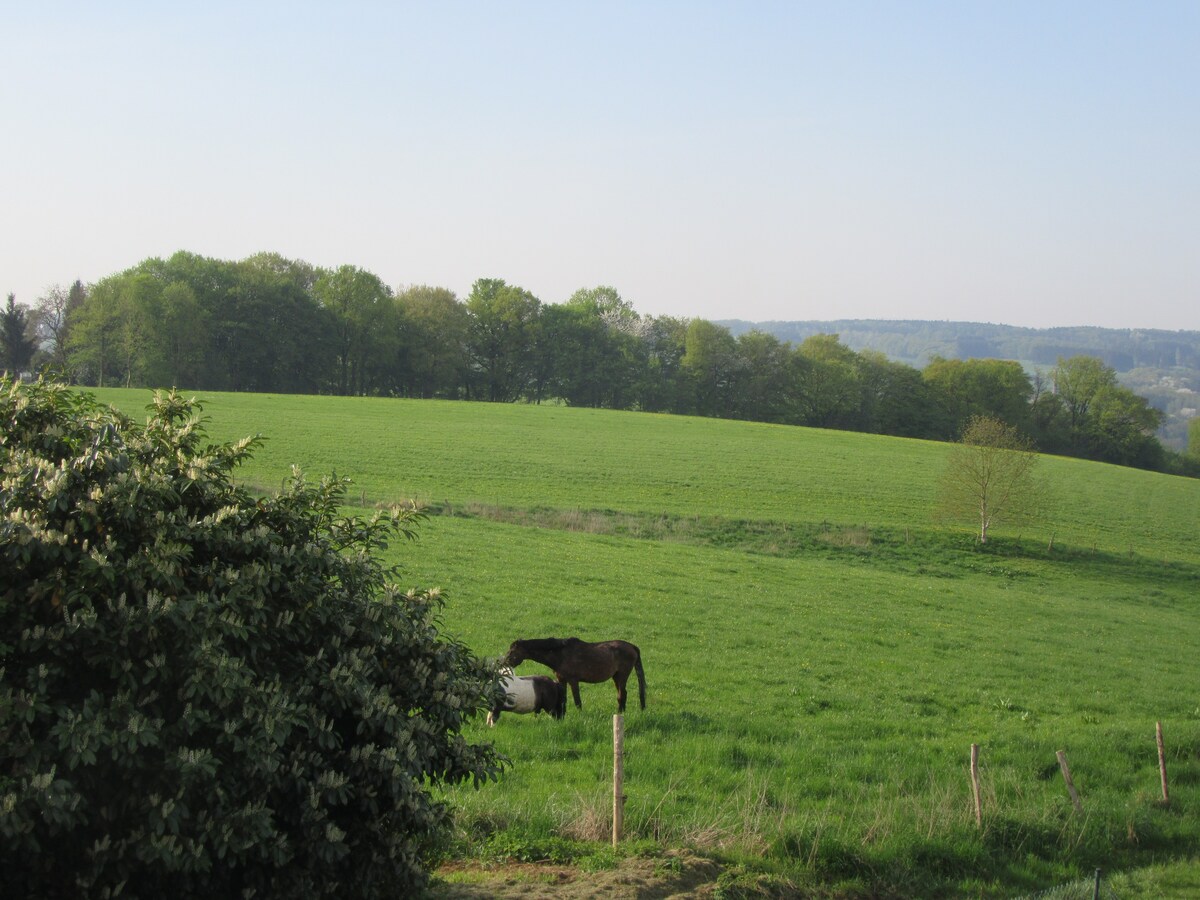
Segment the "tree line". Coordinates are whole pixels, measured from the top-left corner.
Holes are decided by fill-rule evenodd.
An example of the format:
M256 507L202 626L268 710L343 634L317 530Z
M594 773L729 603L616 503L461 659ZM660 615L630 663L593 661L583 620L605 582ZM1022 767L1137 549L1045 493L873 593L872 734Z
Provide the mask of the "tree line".
M1027 327L989 323L956 321L843 319L839 320L770 322L757 325L784 340L796 343L815 333L835 332L854 349L869 347L885 353L892 359L922 366L935 355L951 358L997 358L1029 361L1031 365L1053 366L1059 357L1083 354L1096 356L1122 374L1138 368L1200 370L1200 331L1085 326ZM739 320L726 320L734 334L751 329L756 324Z
M1154 436L1163 414L1117 381L1116 372L1096 357L1072 356L1031 374L1013 360L936 358L920 369L869 350L853 351L834 334L814 334L795 344L758 330L738 334L705 319L641 315L610 286L580 289L562 303L544 303L526 289L495 278L478 279L464 300L447 288L419 285L392 290L377 275L349 264L330 270L268 252L231 262L180 251L168 259L153 258L88 286L50 289L27 314L11 298L0 322L4 369L40 371L83 386L183 387L188 389L564 403L580 406L721 417L940 440L957 440L972 417L991 416L1021 431L1038 450L1155 470L1200 475L1200 440L1185 455L1169 451Z

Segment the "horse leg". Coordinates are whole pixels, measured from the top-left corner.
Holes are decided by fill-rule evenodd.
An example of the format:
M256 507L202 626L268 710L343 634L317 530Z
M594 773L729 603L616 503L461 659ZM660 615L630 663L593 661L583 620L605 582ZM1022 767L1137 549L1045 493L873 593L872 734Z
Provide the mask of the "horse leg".
M582 708L581 699L579 689L579 681L571 681L569 682L574 702L577 708L581 710Z
M613 676L613 680L616 686L618 697L618 713L624 713L627 699L626 683L628 678L628 672L619 671Z
M549 682L545 683L539 683L535 692L535 701L534 712L535 716L544 711L550 713L553 717L555 710L554 699L557 695L559 685L554 682Z
M566 705L566 688L560 683L555 683L556 692L551 713L554 718L560 720L565 717Z
M489 727L494 727L500 715L501 709L497 708L490 711L487 716L487 723Z

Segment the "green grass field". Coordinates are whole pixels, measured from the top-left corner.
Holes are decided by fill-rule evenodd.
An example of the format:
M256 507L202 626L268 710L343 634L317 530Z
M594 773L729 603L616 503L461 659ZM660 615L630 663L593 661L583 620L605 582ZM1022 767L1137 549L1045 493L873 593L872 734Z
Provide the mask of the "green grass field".
M840 896L1015 896L1088 877L1097 868L1118 873L1137 896L1170 895L1172 883L1196 884L1194 857L1200 844L1200 589L1200 482L1053 457L1040 464L1053 496L1047 520L1019 532L1000 528L986 552L974 545L972 527L935 525L930 514L946 447L933 443L746 423L551 407L227 394L202 396L214 440L261 433L269 439L243 474L248 483L269 490L297 463L313 478L332 471L354 477L353 501L368 507L416 497L438 512L423 524L419 541L388 550L404 581L446 589L445 629L485 656L497 656L518 636L622 637L641 646L648 680L648 709L626 711L626 826L630 846L689 846L717 854L779 883ZM472 724L470 739L493 741L513 762L500 784L452 793L467 851L554 855L565 841L603 841L610 826L612 685L584 685L582 714L571 708L565 721L506 715L494 730ZM971 743L981 745L984 828L975 825L967 766ZM1172 803L1161 804L1154 722L1165 732ZM104 390L101 398L139 416L148 392ZM1057 766L1057 750L1065 750L1084 807L1075 812Z

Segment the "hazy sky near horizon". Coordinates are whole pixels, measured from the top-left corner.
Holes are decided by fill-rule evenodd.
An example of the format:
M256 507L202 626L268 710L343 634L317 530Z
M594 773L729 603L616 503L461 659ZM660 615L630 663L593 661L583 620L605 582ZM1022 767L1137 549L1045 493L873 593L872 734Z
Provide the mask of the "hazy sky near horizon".
M580 288L611 284L639 313L725 320L930 319L1019 325L1200 329L1200 2L610 2L599 4L548 2L47 2L3 5L0 19L6 74L0 84L0 289L29 305L51 285L90 282L177 249L230 260L269 250L327 268L349 263L370 270L392 286L437 284L465 297L478 277L502 278L553 304Z

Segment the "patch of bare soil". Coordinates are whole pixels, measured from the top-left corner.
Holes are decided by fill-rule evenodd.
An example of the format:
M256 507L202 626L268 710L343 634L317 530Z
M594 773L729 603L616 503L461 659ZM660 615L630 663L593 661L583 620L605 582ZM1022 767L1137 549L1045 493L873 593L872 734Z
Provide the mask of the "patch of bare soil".
M665 900L669 898L713 898L721 869L714 861L678 850L657 858L627 858L619 860L615 868L584 872L576 867L546 863L509 863L492 865L469 862L447 864L436 872L430 896L439 900L481 900L486 897L501 900L536 900L540 898L565 898L569 900L588 898L611 898L615 900Z

